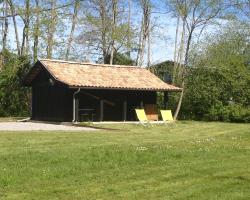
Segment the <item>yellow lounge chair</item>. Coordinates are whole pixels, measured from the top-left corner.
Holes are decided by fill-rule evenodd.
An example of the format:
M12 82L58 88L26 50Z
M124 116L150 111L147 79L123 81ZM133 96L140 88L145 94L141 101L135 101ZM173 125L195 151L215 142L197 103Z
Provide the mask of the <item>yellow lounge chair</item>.
M150 124L148 119L147 118L146 114L145 113L144 109L135 109L136 114L139 121L143 126L146 122L146 124Z
M166 122L174 122L174 121L171 110L160 110L162 118L163 121Z

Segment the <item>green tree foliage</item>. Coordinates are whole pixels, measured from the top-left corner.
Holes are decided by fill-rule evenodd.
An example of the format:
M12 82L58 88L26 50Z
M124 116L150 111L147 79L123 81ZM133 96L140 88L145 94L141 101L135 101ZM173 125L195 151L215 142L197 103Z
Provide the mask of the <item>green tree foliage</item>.
M149 66L149 70L159 77L160 77L163 81L165 76L169 76L170 78L168 79L172 79L172 78L174 63L173 61L167 61L154 65L150 67ZM173 80L169 81L172 82L172 81Z
M22 86L22 81L25 75L31 66L27 57L18 57L14 54L7 52L9 51L5 51L1 53L1 65L3 66L0 72L0 116L28 116L29 108L30 90Z
M133 60L128 56L126 54L116 53L114 56L113 64L120 65L128 65L133 66L135 64L134 60ZM106 64L109 64L110 60L110 55L107 55L104 60L105 65Z
M193 48L190 55L190 66L187 67L188 70L186 80L187 84L182 107L180 114L180 118L184 119L207 120L214 120L238 122L250 122L250 53L250 29L249 24L232 23L226 27L222 33L219 33L205 39ZM167 75L171 75L174 67L174 62L168 61L151 67L150 70L163 79ZM170 93L169 96L168 108L175 111L178 100L179 93ZM160 106L163 102L158 102Z
M186 93L182 109L182 117L188 118L229 121L239 122L250 121L250 72L249 68L250 62L250 56L249 52L250 48L249 41L249 24L240 24L234 23L225 28L224 32L207 39L202 43L200 48L196 49L192 52L193 58L192 68L189 73Z
M166 61L149 67L149 70L161 79L166 82L170 84L172 84L173 78L172 76L174 68L175 63L172 61ZM174 92L169 92L168 95L167 109L171 109L174 113L174 111L178 102L179 96L179 91L178 93ZM159 108L164 108L165 105L164 100L164 94L161 92L160 91L157 95L157 104ZM179 65L182 66L183 68L183 65Z

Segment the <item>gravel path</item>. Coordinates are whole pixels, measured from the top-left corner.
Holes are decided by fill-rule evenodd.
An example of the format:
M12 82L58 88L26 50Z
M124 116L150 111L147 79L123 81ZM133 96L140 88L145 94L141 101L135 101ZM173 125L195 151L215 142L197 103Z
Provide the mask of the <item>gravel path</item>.
M85 127L81 127L62 125L42 123L26 122L0 122L0 134L2 130L3 131L92 131L97 129Z

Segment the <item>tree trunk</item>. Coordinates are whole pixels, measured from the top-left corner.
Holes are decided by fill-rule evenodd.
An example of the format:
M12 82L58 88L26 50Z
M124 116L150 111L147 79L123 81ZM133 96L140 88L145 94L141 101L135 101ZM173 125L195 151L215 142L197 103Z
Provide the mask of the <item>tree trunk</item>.
M111 47L110 62L110 65L114 64L113 63L114 53L115 49L114 45L115 41L116 23L117 7L117 0L112 0L112 13L113 17L111 18L113 18L112 27L112 34L111 32L112 36Z
M30 54L29 53L29 30L30 26L29 28L30 24L30 0L26 0L26 55Z
M5 50L6 48L7 39L8 31L8 24L9 26L8 18L5 16L8 14L8 6L6 2L4 4L3 15L4 17L5 15L4 20L3 26L4 26L3 30L3 34L2 41L3 45L2 50Z
M107 56L106 37L106 31L107 33L106 29L107 25L106 24L106 4L105 0L100 0L100 10L101 24L102 28L101 29L101 37L102 49L103 59L103 63L105 63L105 60Z
M36 18L34 30L34 36L33 51L33 60L36 61L38 56L38 51L39 35L40 19L40 13L39 0L35 0L36 6L35 10L36 16Z
M147 30L146 35L147 33L148 46L147 59L148 61L147 66L150 67L151 63L151 8L149 2L148 3L148 9L147 13L148 11L147 18Z
M15 15L15 11L14 6L12 0L7 0L7 1L9 4L12 17L13 21L14 29L15 30L16 44L18 56L22 55L19 53L21 53L20 50L20 45L18 33L18 31Z
M182 90L178 103L174 116L175 121L178 117L180 109L182 104L183 98L185 87L185 81L187 70L188 64L189 52L192 36L194 28L195 27L191 27L191 29L188 36L187 44L185 52L185 58L183 67L182 78L182 82L181 84Z
M26 25L27 27L26 23L26 19L23 19L24 25L22 37L21 51L21 55L25 54L24 53L25 45L25 41L26 33L25 35L26 29Z
M174 54L174 64L172 76L172 82L175 83L176 70L177 66L177 61L178 63L177 58L177 46L178 40L179 28L179 24L180 18L178 15L176 29L175 37L175 41Z
M56 0L52 0L51 5L51 15L50 24L48 26L48 30L47 47L47 58L51 59L52 58L52 54L54 42L55 25L56 15L56 9L55 11L56 4Z
M138 43L139 46L137 55L136 60L136 64L138 67L139 63L139 60L141 52L142 45L142 41L143 33L144 21L142 17L141 29L139 39L139 45Z
M127 41L127 50L128 48L127 54L129 58L131 55L131 0L128 0L128 26Z
M25 55L24 54L28 55L29 51L29 26L30 18L29 20L30 16L30 0L26 0L25 3L25 16L23 18L24 26L23 31L23 35L21 49L21 55Z
M144 54L146 41L148 37L149 32L150 16L150 4L149 0L142 0L143 15L142 32L141 48L139 50L139 61L138 65L141 66L143 63Z
M70 53L71 45L71 44L73 40L74 33L77 20L78 9L79 9L80 4L80 0L75 0L74 9L74 11L72 19L72 24L70 34L68 39L66 51L65 58L67 61Z
M144 33L143 35L141 45L141 47L139 57L140 58L139 61L138 65L141 66L142 66L144 58L145 43L146 42Z
M185 37L186 29L185 25L186 19L185 17L182 21L182 27L181 40L180 47L178 51L177 63L175 79L175 83L179 84L178 83L178 82L181 78L183 71L183 66L184 68L183 63L184 63L183 59L185 51L184 52L185 41Z
M185 83L183 80L181 85L182 89L179 100L177 106L176 110L174 114L174 119L175 121L178 117L178 116L182 103L184 93L184 89Z
M151 37L150 32L150 23L149 21L148 34L147 38L148 44L147 59L147 67L150 67L151 63L151 40L150 35Z

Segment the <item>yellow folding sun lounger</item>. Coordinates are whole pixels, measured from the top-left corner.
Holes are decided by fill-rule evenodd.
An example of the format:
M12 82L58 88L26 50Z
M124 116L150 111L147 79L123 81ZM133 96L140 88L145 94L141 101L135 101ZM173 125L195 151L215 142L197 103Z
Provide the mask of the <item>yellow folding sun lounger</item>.
M174 122L174 121L171 110L160 110L162 118L163 121L166 122Z
M149 122L145 113L144 109L135 109L136 114L139 121L142 125L146 124L144 123L149 124Z

